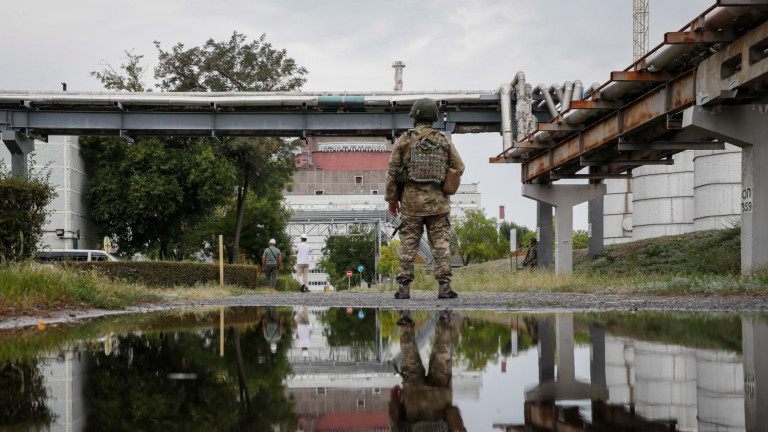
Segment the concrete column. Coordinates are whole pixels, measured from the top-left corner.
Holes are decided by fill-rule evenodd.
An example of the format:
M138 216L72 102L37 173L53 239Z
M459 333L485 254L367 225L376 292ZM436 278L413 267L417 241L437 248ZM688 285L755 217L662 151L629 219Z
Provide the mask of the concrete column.
M603 195L588 201L588 221L589 225L588 234L588 253L590 258L595 258L603 252L604 246L604 199Z
M690 129L698 130L709 136L729 142L742 148L741 231L741 253L742 273L749 273L756 269L768 265L768 185L768 131L768 105L739 105L710 107L695 106L684 110L683 126Z
M553 251L552 247L553 241L553 234L552 205L540 202L537 202L537 266L544 269L553 267Z
M756 317L742 317L742 335L744 371L744 381L746 420L746 431L754 431L763 430L768 423L768 369L764 365L764 361L768 356L768 324Z
M11 154L11 169L13 174L26 176L28 171L28 154L34 150L34 141L18 132L14 131L3 130L1 139L5 144Z
M556 274L572 273L572 223L573 206L603 196L606 192L606 186L601 184L575 185L543 185L523 184L522 195L540 202L546 203L554 206L556 215L555 264Z

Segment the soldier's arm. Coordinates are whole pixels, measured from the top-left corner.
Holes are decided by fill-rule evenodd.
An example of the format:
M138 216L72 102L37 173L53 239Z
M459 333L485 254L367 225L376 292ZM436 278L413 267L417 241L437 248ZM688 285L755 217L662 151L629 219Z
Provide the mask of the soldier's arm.
M390 158L387 173L385 197L385 201L392 203L396 203L400 201L400 191L396 181L397 169L402 166L403 162L401 158L401 148L404 144L404 134L396 142Z

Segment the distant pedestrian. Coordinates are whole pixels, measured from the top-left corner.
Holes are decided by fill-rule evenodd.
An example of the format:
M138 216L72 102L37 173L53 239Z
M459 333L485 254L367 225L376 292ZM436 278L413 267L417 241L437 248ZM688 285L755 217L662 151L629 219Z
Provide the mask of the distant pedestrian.
M301 292L309 292L308 283L308 275L309 265L310 247L307 242L307 234L301 234L301 242L297 245L295 251L296 257L296 270L298 279L301 284Z
M266 311L262 318L262 328L263 334L270 346L270 350L273 354L277 352L277 344L281 339L283 331L282 324L278 312L277 307L274 306L266 307Z
M537 266L537 241L536 237L531 237L529 241L529 245L528 250L522 264L524 268L525 267L536 268Z
M264 271L266 278L265 282L268 287L275 289L277 284L277 275L278 271L282 265L282 256L280 250L275 247L276 241L275 239L269 239L269 247L265 249L262 258L262 270Z
M297 323L297 337L301 351L302 357L309 357L310 337L310 324L308 307L302 306L297 309L296 317Z

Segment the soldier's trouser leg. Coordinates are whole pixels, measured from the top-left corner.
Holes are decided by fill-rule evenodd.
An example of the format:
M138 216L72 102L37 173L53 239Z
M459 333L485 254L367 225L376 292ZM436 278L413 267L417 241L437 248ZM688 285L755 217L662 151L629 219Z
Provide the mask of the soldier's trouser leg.
M444 214L434 215L425 217L425 221L428 237L435 260L435 279L441 284L450 283L452 275L450 264L450 241L451 237L449 212Z
M428 385L440 387L450 388L452 372L451 345L452 340L451 323L450 319L439 319L435 329L435 342L430 356L429 365L429 372L426 379Z
M419 243L423 233L424 218L417 216L410 216L403 214L401 221L399 232L401 244L400 270L396 280L401 284L409 284L414 278L414 262L418 249Z
M415 327L414 323L409 323L404 325L398 326L401 330L400 337L400 342L402 357L402 361L400 366L404 384L405 383L425 382L425 370L420 358L418 348L415 342Z

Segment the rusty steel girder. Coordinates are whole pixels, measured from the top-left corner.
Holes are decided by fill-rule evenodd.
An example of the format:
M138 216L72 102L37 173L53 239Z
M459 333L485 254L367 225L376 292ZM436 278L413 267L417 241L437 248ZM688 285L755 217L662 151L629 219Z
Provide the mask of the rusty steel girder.
M763 85L768 75L768 23L767 21L706 59L698 65L698 70L696 76L697 104L703 105L723 103L730 99L745 96L756 86ZM766 91L761 89L761 94Z
M593 124L557 143L547 150L532 157L522 164L522 182L527 183L533 182L538 178L549 179L549 174L561 169L572 170L579 166L580 157L594 151L609 147L616 146L619 138L625 134L631 135L666 119L667 115L683 110L696 102L696 69L694 68L657 87Z

